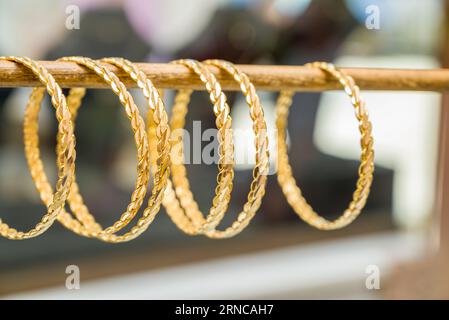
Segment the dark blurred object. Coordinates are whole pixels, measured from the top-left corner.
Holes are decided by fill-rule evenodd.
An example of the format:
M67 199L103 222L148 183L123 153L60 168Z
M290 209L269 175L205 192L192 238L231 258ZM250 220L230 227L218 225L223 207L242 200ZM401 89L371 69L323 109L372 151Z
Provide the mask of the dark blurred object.
M5 118L6 118L4 114L5 107L5 103L12 91L12 89L8 89L2 88L0 90L0 124L1 128L4 128L8 125L6 124L5 123ZM0 147L7 141L3 141L2 135L0 135Z
M177 53L177 57L189 57L201 60L209 58L219 58L242 64L247 63L254 63L258 61L268 61L275 64L290 63L302 64L309 61L323 59L327 61L334 56L343 39L352 31L357 24L342 0L335 1L320 0L312 1L305 13L293 19L283 19L289 23L281 24L273 23L266 12L267 8L263 4L246 9L227 7L217 10L209 25L195 42L195 46L189 46ZM296 57L289 59L292 55Z
M88 11L82 14L80 24L82 28L68 32L68 36L61 41L60 45L50 50L47 59L54 60L66 56L81 55L96 59L104 57L117 56L126 58L132 61L143 61L149 53L150 48L138 35L130 25L123 11L116 9L103 8L99 10Z

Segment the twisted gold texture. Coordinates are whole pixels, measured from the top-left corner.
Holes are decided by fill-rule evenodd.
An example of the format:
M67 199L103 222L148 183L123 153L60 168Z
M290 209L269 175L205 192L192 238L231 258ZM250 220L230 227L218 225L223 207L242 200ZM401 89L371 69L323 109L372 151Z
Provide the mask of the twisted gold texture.
M329 221L318 215L306 201L295 181L288 159L286 139L286 131L289 108L292 102L293 92L285 91L281 93L277 101L276 112L277 117L276 122L278 134L278 181L289 203L297 214L307 223L316 228L323 230L332 230L342 228L348 225L358 216L365 205L369 194L373 178L374 164L374 152L373 147L372 128L364 102L360 96L359 89L352 78L341 71L332 65L324 62L314 62L305 66L307 66L320 69L337 79L343 87L345 92L350 98L352 104L355 110L355 115L359 123L361 153L359 171L359 177L356 184L356 188L349 206L340 217L333 221Z
M223 218L225 211L214 217L204 218L197 205L190 190L189 182L186 175L186 169L182 164L174 166L172 173L176 194L180 200L178 202L171 189L167 187L166 196L166 208L169 215L175 217L174 221L181 229L190 234L202 233L211 238L228 238L234 236L243 230L249 223L256 213L261 203L262 198L265 192L265 188L269 166L269 159L267 131L263 110L258 96L254 87L247 76L236 68L232 63L221 60L208 60L203 63L218 67L231 75L239 84L248 104L251 118L253 122L253 130L255 134L256 163L253 173L253 177L246 203L244 204L243 211L239 213L236 221L229 227L222 231L215 228ZM178 129L184 126L190 92L186 92L177 96L173 110L172 123L172 129ZM184 214L186 217L180 219ZM149 139L152 140L150 134Z
M149 207L144 211L143 216L136 227L122 236L112 235L128 224L134 218L144 199L149 178L149 160L148 143L145 130L145 125L131 96L124 86L116 76L98 63L91 59L79 57L68 57L61 60L68 61L73 61L92 69L105 80L119 97L131 122L137 148L138 168L136 187L126 211L114 225L104 230L100 226L89 212L82 199L77 184L73 183L68 201L72 210L77 218L82 224L72 218L66 213L62 214L60 220L64 226L81 235L98 238L108 242L118 242L129 241L144 231L154 218L155 214L159 211L162 194L164 187L164 179L167 180L168 145L168 120L166 114L162 113L163 107L151 90L146 95L150 102L153 109L157 106L157 120L165 130L160 130L164 141L161 145L162 154L160 158L162 164L155 180L155 187L149 201ZM70 110L75 118L83 96L86 89L76 88L71 90L68 99ZM122 64L126 72L132 73L132 77L142 79L143 73L138 74L138 69L128 61L123 59L109 59L115 61L116 66ZM39 109L40 101L37 102L28 117L28 123L33 123L32 127L36 127L33 131L33 139L37 138L37 118L35 110ZM46 174L42 170L38 171L31 169L36 172L34 176L37 181ZM42 198L45 199L45 189L41 187ZM40 182L35 186L43 186ZM158 120L161 114L162 121ZM150 87L151 83L144 85Z
M236 235L242 231L250 222L255 215L261 204L262 199L265 193L265 189L269 167L269 155L268 146L267 127L265 122L263 109L254 86L250 81L247 75L241 72L230 62L221 60L213 59L215 60L206 60L204 63L215 66L230 74L239 85L248 105L251 119L253 123L253 129L255 137L254 143L255 149L255 166L253 170L253 179L250 186L250 192L248 193L247 200L243 207L243 211L238 214L237 220L233 222L231 226L222 231L216 230L207 230L206 235L212 238L228 238Z
M131 219L133 214L137 211L144 198L148 181L148 143L146 137L145 131L141 132L144 125L143 120L139 118L138 110L131 96L127 91L125 87L115 75L93 60L87 58L77 57L67 57L59 60L64 61L72 61L85 66L93 70L107 82L119 97L131 122L135 136L135 140L138 152L138 171L136 185L136 189L132 196L132 200L125 213L121 217L112 227L106 229L103 233L108 233L112 231L118 231L117 223ZM32 176L44 202L48 201L49 185L40 158L35 156L38 151L38 113L42 99L39 95L39 88L33 90L32 97L40 97L40 99L31 99L26 112L24 125L25 131L29 132L25 137L25 144L30 143L29 141L33 141L34 148L30 148L26 150L27 159L37 159L34 162L28 161ZM96 232L103 232L101 226L99 226L84 204L76 182L74 179L68 200L71 209L79 221L73 219L70 215L65 212L60 215L59 220L64 226L78 234L85 236L97 236ZM81 104L81 100L85 93L85 89L79 88L71 89L68 100L71 113L76 117L77 111Z
M152 193L148 201L148 207L144 210L142 218L138 222L138 226L133 229L135 233L142 233L154 219L160 208L170 173L170 152L171 148L170 139L170 129L166 109L158 90L142 71L134 64L127 60L122 58L104 58L101 61L114 65L124 70L137 84L142 91L148 106L148 113L152 115L152 121L155 125L155 139L156 145L148 155L146 172L149 178L150 170L150 159L154 159L154 164L153 186ZM146 132L145 126L144 131Z
M213 105L213 110L216 117L217 137L219 144L218 154L219 153L217 185L209 214L205 219L193 198L186 175L186 169L183 163L184 156L182 144L182 136L172 142L172 175L173 185L168 182L164 197L163 204L172 220L180 229L189 234L196 234L212 232L222 219L229 205L233 183L234 147L232 137L230 110L223 92L214 75L207 69L205 65L195 60L188 59L174 61L173 63L184 65L197 74L205 85ZM188 104L192 90L180 90L176 96L170 123L171 129L174 134L184 127ZM174 152L179 149L179 154Z
M50 94L52 104L56 110L56 117L58 121L58 133L60 141L60 145L57 151L57 157L58 179L56 185L56 191L54 194L50 185L46 203L48 211L34 228L26 232L22 232L10 227L0 219L0 235L6 238L14 240L20 240L35 237L46 231L53 223L62 211L69 193L72 182L74 178L76 153L75 150L75 138L72 125L70 112L67 106L66 100L59 86L45 68L36 62L26 57L0 57L0 60L7 60L16 62L30 69L46 87L41 90L43 96L45 90ZM29 144L25 144L25 150L34 147ZM28 132L24 131L24 136L27 136Z

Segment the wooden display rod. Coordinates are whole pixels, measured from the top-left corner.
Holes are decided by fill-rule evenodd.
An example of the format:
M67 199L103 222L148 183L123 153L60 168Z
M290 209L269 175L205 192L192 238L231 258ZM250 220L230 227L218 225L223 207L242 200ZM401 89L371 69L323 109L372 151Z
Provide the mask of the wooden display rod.
M368 90L401 90L424 91L443 91L449 89L449 69L436 69L422 70L400 69L350 68L342 68L354 79L361 89ZM332 78L319 70L298 66L250 65L239 65L238 67L249 76L257 89L263 90L278 91L282 89L288 89L296 91L317 91L341 89L340 85ZM183 66L170 64L136 63L159 88L190 88L198 90L204 90L204 86L196 75ZM68 62L42 61L43 64L55 78L62 87L75 87L104 88L108 87L103 80L91 71L74 63ZM5 61L0 61L0 87L24 87L43 86L27 68L13 62ZM237 83L225 73L216 68L211 67L225 90L239 90ZM112 66L107 66L113 71L131 88L137 85L121 70Z

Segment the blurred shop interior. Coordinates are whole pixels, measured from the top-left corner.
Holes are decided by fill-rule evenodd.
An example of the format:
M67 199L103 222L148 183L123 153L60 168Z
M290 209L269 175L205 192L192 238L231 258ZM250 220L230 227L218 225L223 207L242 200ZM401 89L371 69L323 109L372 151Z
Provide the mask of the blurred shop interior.
M405 282L397 272L401 265L421 260L436 248L434 235L441 94L432 92L361 91L371 115L376 156L374 180L367 205L358 220L342 230L327 232L314 229L302 222L287 203L274 175L269 177L266 194L256 217L244 232L228 241L186 236L176 228L162 208L150 228L138 239L125 244L113 245L76 236L56 222L48 232L32 240L18 242L0 240L0 297L39 298L322 298L402 298L412 293L397 288ZM221 58L240 64L300 65L315 60L332 62L339 66L426 69L442 67L449 56L446 41L448 3L442 0L337 0L263 0L80 0L62 1L0 0L0 55L28 56L37 60L53 60L63 56L80 55L95 58L118 56L137 62L165 63L178 58ZM316 210L331 220L339 215L350 201L357 177L359 150L357 124L348 100L341 90L322 93L296 93L289 117L288 140L294 174L306 197ZM77 148L77 179L88 206L103 225L111 225L126 206L135 180L136 152L128 121L116 97L109 90L89 89L79 112L76 126ZM31 88L0 89L0 216L18 228L28 228L36 223L44 209L28 172L23 150L22 119ZM188 173L194 195L204 213L210 207L218 169L213 165L189 164ZM56 121L48 98L39 118L42 157L54 179ZM245 200L252 174L252 163L237 165L231 204L223 225L232 222ZM193 131L193 121L201 121L202 130L215 127L213 112L205 92L194 92L185 127ZM245 101L240 93L228 92L234 128L248 128L251 122ZM64 289L67 265L78 265L81 271L82 289L75 292ZM268 128L274 128L276 93L260 91ZM80 7L80 29L68 30L65 26L69 4ZM381 273L381 289L369 290L364 282L372 265L378 266ZM376 5L380 15L379 29L366 28L366 7ZM175 92L169 89L165 93L166 106L170 109ZM132 90L136 102L144 101L140 91ZM237 154L250 144L240 143L236 149ZM270 152L275 158L275 145Z

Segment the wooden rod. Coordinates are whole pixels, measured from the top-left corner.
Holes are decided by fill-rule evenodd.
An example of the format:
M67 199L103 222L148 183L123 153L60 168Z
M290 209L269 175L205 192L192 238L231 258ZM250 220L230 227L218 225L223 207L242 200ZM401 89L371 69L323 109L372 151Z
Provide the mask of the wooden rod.
M368 90L401 90L424 91L444 91L449 89L449 69L436 69L422 70L400 69L348 68L343 68L348 74L352 76L361 89ZM340 85L335 80L319 70L298 66L248 65L239 65L240 70L247 74L258 89L263 90L278 91L282 89L288 89L298 91L317 91L341 89ZM169 64L136 63L159 88L191 88L197 90L204 90L204 87L198 77L182 65ZM91 71L74 63L68 62L41 61L62 87L75 87L104 88L108 87L103 80ZM33 87L42 85L28 69L16 63L7 61L0 61L0 87ZM225 90L239 90L236 82L227 74L215 68L211 67ZM112 66L107 66L119 76L128 87L136 87L135 83L121 70Z

